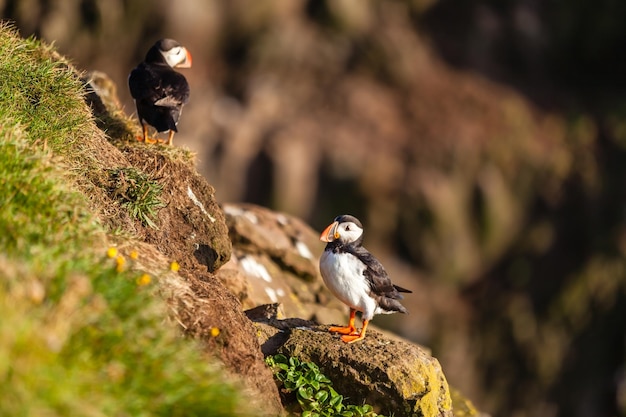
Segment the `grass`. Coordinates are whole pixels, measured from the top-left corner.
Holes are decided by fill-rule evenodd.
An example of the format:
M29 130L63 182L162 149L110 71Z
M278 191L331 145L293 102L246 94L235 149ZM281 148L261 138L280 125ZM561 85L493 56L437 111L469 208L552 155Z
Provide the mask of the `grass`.
M287 357L281 354L266 357L266 362L272 369L284 392L294 394L296 400L300 407L302 417L382 417L375 413L370 405L366 404L360 405L344 404L344 397L332 387L332 382L323 374L315 363L309 362L302 362L294 357Z
M162 191L162 187L159 182L154 179L150 178L147 174L132 167L110 169L108 171L109 177L112 184L110 192L128 211L133 218L139 220L146 226L157 229L156 218L157 210L165 206L160 197Z
M89 198L76 184L80 181L88 181L102 174L90 135L98 134L91 115L83 100L81 83L67 64L55 57L51 48L34 39L21 39L12 28L0 25L0 204L0 375L0 416L231 416L241 414L242 407L235 388L193 342L183 339L177 329L166 322L167 306L157 295L159 275L151 277L130 267L134 261L108 250L109 235L92 214Z

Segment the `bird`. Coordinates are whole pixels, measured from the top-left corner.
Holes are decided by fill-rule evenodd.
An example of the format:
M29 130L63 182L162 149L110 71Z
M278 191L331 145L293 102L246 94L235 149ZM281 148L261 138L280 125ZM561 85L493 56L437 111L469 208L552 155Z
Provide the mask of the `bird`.
M165 38L157 41L148 51L143 61L129 73L128 82L131 95L135 101L138 118L142 126L142 136L137 138L147 143L156 143L158 139L150 139L148 135L148 125L152 126L159 132L169 131L167 143L171 145L183 107L189 100L190 90L188 82L183 75L174 70L174 68L190 68L192 64L192 57L188 50L177 41Z
M346 343L353 343L364 339L368 324L375 314L388 314L396 312L408 313L405 307L398 301L404 298L401 293L411 293L412 291L393 284L383 266L363 245L363 236L364 230L361 223L356 217L349 215L340 215L335 218L332 223L325 228L320 236L320 240L327 243L319 263L321 275L325 284L335 297L351 308L348 326L330 326L329 332L342 334L341 340ZM355 328L355 317L357 311L361 312L362 328L360 332Z

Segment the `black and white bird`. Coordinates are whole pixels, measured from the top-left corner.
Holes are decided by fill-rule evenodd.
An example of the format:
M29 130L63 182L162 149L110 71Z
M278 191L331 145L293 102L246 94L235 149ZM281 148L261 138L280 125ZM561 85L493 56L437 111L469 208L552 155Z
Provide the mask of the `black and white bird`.
M364 229L360 221L355 217L348 215L342 215L335 218L333 222L321 233L320 240L328 243L320 259L320 272L327 287L338 299L350 307L350 317L348 326L330 327L329 331L342 334L341 340L347 343L355 342L364 338L369 321L377 314L388 314L396 312L407 313L406 309L398 300L403 299L401 292L408 293L413 292L393 284L381 263L366 249L362 246ZM357 310L362 313L362 329L359 333L355 326L355 317Z
M152 46L147 53L143 62L131 71L128 81L131 94L135 101L138 117L142 125L143 135L139 140L152 143L158 142L148 137L148 125L152 126L159 132L169 131L167 144L171 145L173 138L183 106L188 102L190 93L189 85L185 77L173 68L190 68L192 64L192 58L187 49L176 41L171 39L161 39Z

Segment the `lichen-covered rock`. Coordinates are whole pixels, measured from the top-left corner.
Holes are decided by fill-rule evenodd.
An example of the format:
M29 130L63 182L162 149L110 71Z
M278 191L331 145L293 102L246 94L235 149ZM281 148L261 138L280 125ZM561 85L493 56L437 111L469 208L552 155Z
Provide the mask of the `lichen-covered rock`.
M256 324L265 355L279 353L318 364L323 373L330 378L335 389L347 398L349 403L359 404L366 403L375 407L379 412L387 415L432 417L437 416L452 416L452 401L448 384L438 361L418 345L399 340L392 340L376 330L370 330L363 341L351 344L345 344L335 335L329 333L326 326L319 326L301 319L278 320L271 318L256 317Z
M290 337L279 350L283 354L297 357L303 361L311 361L317 363L325 374L332 380L336 389L352 401L369 403L384 413L399 416L421 416L425 417L444 416L452 416L452 404L448 384L438 361L416 345L406 342L388 339L375 331L370 331L365 339L360 343L346 344L327 332L302 329L293 329Z

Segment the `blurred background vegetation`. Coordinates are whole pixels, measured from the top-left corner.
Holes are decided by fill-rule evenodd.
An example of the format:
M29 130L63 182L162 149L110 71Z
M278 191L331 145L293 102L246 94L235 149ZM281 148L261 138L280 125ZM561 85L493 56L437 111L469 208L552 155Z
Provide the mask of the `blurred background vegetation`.
M4 0L0 2L1 18L13 20L23 36L33 35L53 43L81 69L105 71L117 84L119 95L128 113L135 111L126 86L127 75L158 37L173 37L191 49L195 66L185 73L192 87L191 103L185 108L176 141L198 152L199 169L215 187L220 201L248 201L298 215L320 230L338 213L356 214L366 225L366 245L382 259L397 283L416 290L406 303L412 315L379 322L433 349L449 379L484 410L496 416L626 416L626 226L625 222L626 128L626 3L618 1L458 0L300 0L232 1Z

